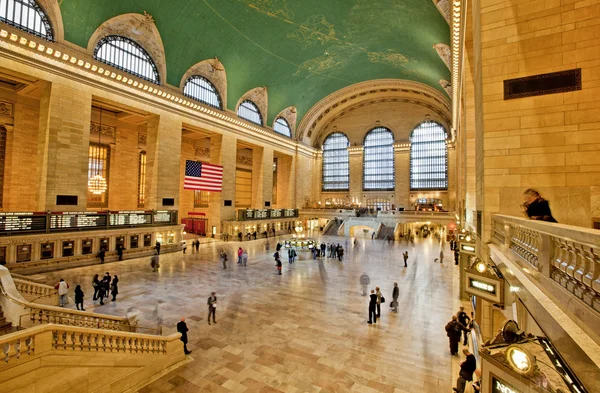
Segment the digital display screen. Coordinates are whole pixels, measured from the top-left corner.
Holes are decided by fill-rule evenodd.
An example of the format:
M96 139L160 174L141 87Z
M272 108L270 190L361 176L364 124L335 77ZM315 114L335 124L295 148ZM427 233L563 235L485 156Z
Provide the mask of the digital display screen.
M0 213L0 233L6 234L11 233L42 232L46 231L47 215L44 213Z
M277 218L282 217L282 210L280 209L274 209L270 210L270 217L273 218Z
M268 211L266 210L255 210L254 213L254 218L259 219L268 218Z
M138 211L121 211L117 212L111 212L109 218L109 226L127 226L148 225L152 225L152 212Z
M154 224L165 223L171 223L171 212L167 211L158 211L154 212L153 222Z
M50 216L50 230L75 229L86 229L105 228L107 224L107 214L100 212L66 212L62 213L52 213Z

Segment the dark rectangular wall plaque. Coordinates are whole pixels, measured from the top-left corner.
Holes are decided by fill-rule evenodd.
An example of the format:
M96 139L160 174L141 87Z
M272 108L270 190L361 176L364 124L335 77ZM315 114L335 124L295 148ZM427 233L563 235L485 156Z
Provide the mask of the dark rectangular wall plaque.
M74 195L56 195L56 205L75 205L75 207L78 203L78 196Z
M175 204L174 198L163 198L162 206L174 206Z
M504 100L519 98L558 93L580 90L582 89L581 70L579 67L578 69L542 74L519 78L506 80L504 82Z
M224 200L224 206L232 206L232 200Z

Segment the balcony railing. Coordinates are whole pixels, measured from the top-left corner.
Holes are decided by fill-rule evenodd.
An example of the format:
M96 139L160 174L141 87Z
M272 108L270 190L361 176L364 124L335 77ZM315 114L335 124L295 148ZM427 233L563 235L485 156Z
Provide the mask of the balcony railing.
M596 311L600 313L600 231L591 229L524 219L510 216L493 215L492 240L497 244L508 248L517 255L535 271L556 282Z

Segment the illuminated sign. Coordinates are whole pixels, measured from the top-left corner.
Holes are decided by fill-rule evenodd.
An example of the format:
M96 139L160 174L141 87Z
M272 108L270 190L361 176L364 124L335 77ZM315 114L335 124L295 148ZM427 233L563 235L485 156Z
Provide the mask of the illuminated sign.
M461 244L461 251L475 252L475 247L470 245L465 244Z
M496 292L496 286L474 279L470 278L472 279L469 279L469 287L477 289L482 290L491 294L495 294Z
M521 392L517 390L513 387L494 377L492 379L492 393L519 393Z
M492 303L502 305L504 302L504 291L505 281L501 278L492 276L488 273L481 274L475 270L466 269L464 276L464 286L465 290L468 294L476 296Z

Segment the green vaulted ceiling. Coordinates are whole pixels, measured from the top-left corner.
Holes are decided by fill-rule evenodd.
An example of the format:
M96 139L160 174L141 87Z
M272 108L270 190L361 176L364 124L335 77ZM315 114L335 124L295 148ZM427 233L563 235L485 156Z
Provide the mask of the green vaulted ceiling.
M163 41L166 57L168 83L177 86L185 72L197 62L218 56L227 71L228 105L233 110L240 96L254 87L267 86L269 99L268 123L272 124L274 115L292 104L298 108L298 120L318 101L327 95L351 84L373 79L388 78L409 79L427 84L443 92L439 84L440 79L450 80L449 71L432 46L438 43L449 44L449 27L431 0L113 0L63 0L61 6L66 39L85 48L94 31L105 21L120 14L149 12L154 19Z

